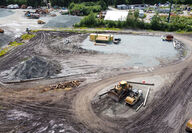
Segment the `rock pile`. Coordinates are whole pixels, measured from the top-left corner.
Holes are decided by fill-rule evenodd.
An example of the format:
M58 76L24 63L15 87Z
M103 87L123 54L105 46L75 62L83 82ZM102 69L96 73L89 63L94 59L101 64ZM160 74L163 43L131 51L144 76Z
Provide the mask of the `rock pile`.
M56 74L60 73L61 69L61 65L60 67L59 63L47 60L41 57L36 56L15 67L12 71L12 75L14 78L15 79L20 79L22 80L35 78L48 77L52 76Z

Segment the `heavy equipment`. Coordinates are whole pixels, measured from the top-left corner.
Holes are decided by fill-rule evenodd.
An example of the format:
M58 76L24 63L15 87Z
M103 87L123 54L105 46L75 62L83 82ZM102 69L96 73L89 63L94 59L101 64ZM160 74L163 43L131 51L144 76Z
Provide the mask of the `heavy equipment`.
M192 118L187 122L186 127L186 131L191 132L192 132Z
M128 93L132 90L132 86L125 81L120 81L118 85L115 85L115 87L109 91L107 92L108 96L112 98L114 100L118 102L120 101L128 95Z
M114 38L113 43L115 44L119 44L121 40L120 38Z
M132 89L133 90L129 92L129 95L125 98L125 102L130 105L133 105L139 100L143 93L142 94L142 90Z
M141 98L142 94L142 90L133 89L133 85L132 87L127 81L122 81L117 85L115 85L115 87L107 92L100 95L100 97L106 94L111 98L117 102L119 102L123 100L124 100L126 104L133 105Z
M173 35L167 34L169 35L165 35L161 37L163 41L173 41L174 38Z

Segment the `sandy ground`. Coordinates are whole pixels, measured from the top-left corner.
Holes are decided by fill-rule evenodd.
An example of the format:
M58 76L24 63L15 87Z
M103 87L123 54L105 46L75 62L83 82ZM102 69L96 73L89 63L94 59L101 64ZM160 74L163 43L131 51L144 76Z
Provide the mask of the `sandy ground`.
M142 132L146 133L151 132L175 132L185 132L184 129L186 120L190 118L192 114L191 109L191 62L192 58L189 54L185 59L151 69L125 68L123 61L129 58L123 55L107 55L83 49L77 46L87 37L87 34L82 34L63 32L55 32L43 31L37 32L37 36L25 44L14 49L4 56L0 58L0 62L1 82L7 81L6 74L1 72L8 70L17 65L25 59L35 55L42 56L60 62L63 67L63 71L59 77L53 77L50 79L44 79L18 83L1 83L0 95L0 132L74 132L124 132L137 133ZM128 111L126 106L114 104L109 100L98 102L98 104L92 105L93 100L97 94L114 85L121 80L128 80L139 81L146 80L146 82L154 82L155 86L153 87L148 100L147 106L136 113L128 107L130 114L124 115ZM63 90L54 90L42 93L42 89L59 82L63 82L82 78L84 82L78 87L69 91ZM191 44L190 38L186 36L176 35L176 39L180 40L190 48ZM121 110L122 114L116 113L118 117L114 117L115 113L108 111L112 107L117 111ZM71 40L70 45L64 45L65 40ZM101 106L105 106L107 108L103 111Z

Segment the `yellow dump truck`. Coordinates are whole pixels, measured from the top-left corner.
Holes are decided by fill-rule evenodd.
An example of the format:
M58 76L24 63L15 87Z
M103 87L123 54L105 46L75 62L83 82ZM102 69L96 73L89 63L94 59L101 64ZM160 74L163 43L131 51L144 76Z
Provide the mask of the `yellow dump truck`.
M112 36L114 35L106 34L97 34L94 33L90 34L90 41L94 41L98 43L102 42L100 43L104 42L102 43L112 42L114 37Z
M187 122L186 127L186 131L191 132L192 132L192 118Z

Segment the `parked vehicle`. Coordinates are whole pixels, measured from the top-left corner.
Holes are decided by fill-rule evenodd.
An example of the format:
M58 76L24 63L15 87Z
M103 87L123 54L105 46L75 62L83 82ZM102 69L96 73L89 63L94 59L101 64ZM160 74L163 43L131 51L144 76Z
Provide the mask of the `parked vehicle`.
M120 38L115 38L113 41L114 44L119 44L121 40Z

